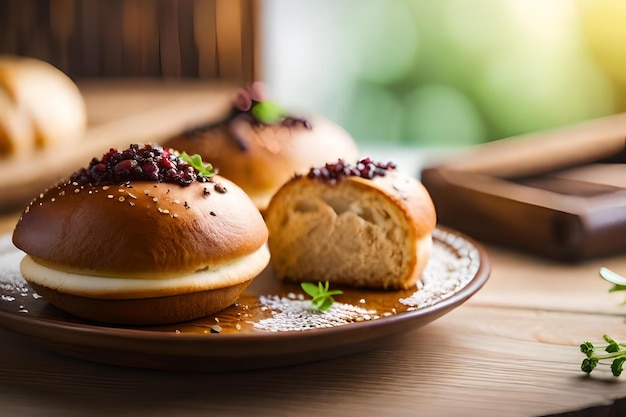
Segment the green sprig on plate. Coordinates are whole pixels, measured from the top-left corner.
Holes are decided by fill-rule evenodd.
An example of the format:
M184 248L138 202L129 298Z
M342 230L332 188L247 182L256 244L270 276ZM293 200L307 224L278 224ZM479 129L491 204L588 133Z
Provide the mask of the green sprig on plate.
M312 297L311 303L314 308L321 311L328 311L334 302L333 295L339 295L344 293L340 290L329 290L329 283L327 280L325 283L319 282L317 284L306 282L301 283L301 287L306 293Z

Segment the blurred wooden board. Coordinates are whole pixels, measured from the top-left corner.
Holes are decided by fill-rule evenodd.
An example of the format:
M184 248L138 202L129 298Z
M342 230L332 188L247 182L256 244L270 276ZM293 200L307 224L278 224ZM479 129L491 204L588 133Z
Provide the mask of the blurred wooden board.
M87 106L89 126L82 142L77 146L36 153L25 159L0 160L0 213L18 209L55 182L89 163L92 157L99 157L111 147L126 147L132 143L156 143L197 124L216 119L228 110L237 87L231 83L220 81L152 80L139 79L133 80L86 81L79 84Z
M425 168L421 174L422 181L431 194L435 203L440 223L464 232L477 239L564 261L574 261L626 251L626 149L626 113L559 130L507 139L478 146L439 165Z

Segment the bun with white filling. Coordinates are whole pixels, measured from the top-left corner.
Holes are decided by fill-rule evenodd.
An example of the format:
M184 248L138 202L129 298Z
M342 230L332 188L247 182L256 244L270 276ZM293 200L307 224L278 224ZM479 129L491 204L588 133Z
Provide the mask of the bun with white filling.
M380 289L407 289L415 285L429 260L432 244L432 232L436 224L435 208L427 191L417 179L396 171L393 163L379 164L366 157L353 166L341 161L310 170L308 174L295 177L284 185L273 197L265 214L265 218L269 231L269 246L272 264L279 278L299 282L327 281L340 285Z
M125 151L111 150L99 160L94 158L88 167L76 172L72 177L43 193L25 209L13 232L13 243L27 254L21 264L22 274L29 284L50 303L76 316L103 322L126 324L160 324L184 321L212 314L230 306L247 286L270 262L266 244L268 233L262 216L247 195L235 184L211 172L210 166L169 149L148 145L133 145Z

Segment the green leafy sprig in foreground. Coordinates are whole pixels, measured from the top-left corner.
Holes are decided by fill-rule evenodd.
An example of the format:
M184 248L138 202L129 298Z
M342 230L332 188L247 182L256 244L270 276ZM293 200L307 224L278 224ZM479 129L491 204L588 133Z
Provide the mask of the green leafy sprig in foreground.
M329 282L327 281L324 283L320 282L316 285L312 283L305 282L301 283L301 287L306 293L312 297L312 306L316 309L322 311L328 311L334 302L333 295L343 294L343 291L339 290L329 290Z
M624 364L626 361L626 344L619 343L606 334L602 337L607 344L600 346L594 346L591 342L587 341L581 344L580 349L586 356L581 365L581 370L589 374L594 369L599 365L610 365L612 373L616 377L622 374ZM599 273L600 277L613 285L608 292L626 291L626 278L614 272L607 268L601 267ZM626 304L626 299L623 303Z
M583 372L590 373L598 365L609 365L614 376L620 376L623 370L624 363L626 362L626 344L619 343L606 334L602 337L608 344L601 346L595 346L590 342L588 341L581 344L580 349L586 356L581 365L581 369Z

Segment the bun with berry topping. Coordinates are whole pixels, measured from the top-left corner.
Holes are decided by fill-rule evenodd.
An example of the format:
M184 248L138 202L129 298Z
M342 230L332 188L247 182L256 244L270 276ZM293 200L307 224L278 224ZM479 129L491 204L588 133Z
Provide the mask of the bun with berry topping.
M124 324L160 324L184 321L212 314L231 305L246 287L269 263L269 253L266 246L268 232L262 217L248 196L232 182L214 174L211 166L194 157L154 145L133 145L124 151L112 149L99 160L94 158L88 167L76 172L67 180L41 194L24 211L13 232L13 243L27 254L21 264L22 274L28 283L51 304L74 315L95 321Z
M308 118L290 116L274 102L263 101L264 95L261 83L254 83L250 89L242 89L236 99L231 112L224 120L189 130L164 142L165 146L200 155L213 163L221 175L230 179L246 191L260 210L265 210L269 201L278 188L296 174L306 173L310 167L341 158L353 160L358 158L359 152L355 141L345 130L331 121L319 115L314 115Z
M407 289L415 285L429 260L432 243L432 232L436 224L435 208L427 191L417 179L396 171L394 163L380 164L366 158L353 165L340 161L312 169L305 175L296 176L284 185L273 197L264 216L269 230L268 244L271 254L271 262L279 278L299 282L328 281L337 285L382 289Z

